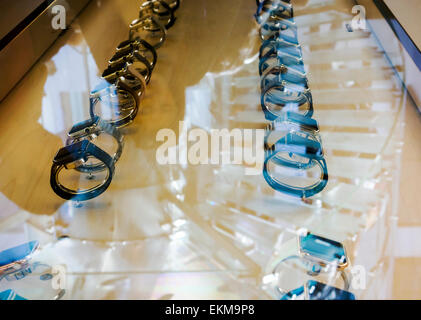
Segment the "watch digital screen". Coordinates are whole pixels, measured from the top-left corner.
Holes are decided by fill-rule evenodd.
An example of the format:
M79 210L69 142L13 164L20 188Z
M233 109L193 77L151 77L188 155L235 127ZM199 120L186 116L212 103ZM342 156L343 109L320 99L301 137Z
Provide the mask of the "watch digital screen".
M345 251L343 245L339 242L321 237L310 233L304 236L300 236L300 251L328 263L335 263L339 265L343 265L347 263Z

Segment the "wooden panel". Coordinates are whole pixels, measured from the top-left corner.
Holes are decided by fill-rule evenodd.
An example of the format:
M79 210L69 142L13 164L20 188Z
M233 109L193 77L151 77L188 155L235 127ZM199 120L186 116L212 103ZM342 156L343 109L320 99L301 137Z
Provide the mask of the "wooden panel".
M43 0L22 0L18 1L10 0L2 0L0 3L0 40L14 28L43 2Z
M49 47L60 34L63 30L54 30L51 25L52 17L52 8L56 5L63 5L66 9L66 22L68 26L80 11L86 4L90 0L73 0L69 2L62 0L55 0L46 8L18 34L14 36L0 52L0 69L4 79L0 84L0 102L8 93Z

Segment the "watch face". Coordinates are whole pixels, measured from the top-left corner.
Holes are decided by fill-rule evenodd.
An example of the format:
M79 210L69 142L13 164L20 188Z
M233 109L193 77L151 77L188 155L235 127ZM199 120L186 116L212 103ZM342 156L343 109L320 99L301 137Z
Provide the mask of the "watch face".
M68 136L80 136L91 133L89 129L93 126L98 123L100 117L96 116L92 119L86 120L77 124L74 125L69 132Z
M338 242L309 233L304 236L300 236L299 240L300 244L300 252L305 254L316 260L326 264L335 264L341 267L347 265L347 260L345 250L342 244Z
M38 241L32 241L27 243L26 243L0 252L0 268L23 260L36 251L39 246L39 245Z
M86 140L82 140L80 141L75 143L68 146L66 146L60 149L56 155L53 161L57 164L60 165L64 165L72 162L78 160L87 158L88 154L87 153L87 149L90 143L90 142Z
M309 300L355 300L355 295L350 292L318 282L319 281L309 280L306 285L306 291Z

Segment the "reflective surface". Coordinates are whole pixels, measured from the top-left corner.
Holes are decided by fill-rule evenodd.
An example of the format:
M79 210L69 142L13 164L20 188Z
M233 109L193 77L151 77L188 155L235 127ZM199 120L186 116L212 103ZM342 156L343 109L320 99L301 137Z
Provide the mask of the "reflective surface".
M99 197L83 204L63 201L54 194L49 184L51 162L57 150L65 144L67 132L73 125L89 118L89 93L97 84L117 45L128 37L128 24L138 16L139 0L92 1L73 25L50 49L0 105L1 128L0 149L0 251L29 240L39 240L43 246L35 259L51 265L64 265L66 269L66 299L271 299L262 288L264 270L271 256L293 229L307 228L315 233L344 243L351 266L362 266L367 274L366 289L351 290L357 299L420 298L421 259L419 203L417 198L418 174L421 169L420 116L401 87L374 37L367 31L348 32L345 24L351 21L353 0L294 1L294 13L314 101L314 117L319 123L330 181L322 193L305 203L272 191L261 175L245 175L246 163L238 165L158 165L155 152L162 143L155 140L159 129L168 128L177 132L176 151L187 150L188 130L195 128L212 129L264 129L267 125L260 107L260 80L258 66L259 33L253 18L256 2L237 0L184 0L164 45L158 49L158 61L137 118L130 126L122 129L125 139L125 146L109 189ZM397 70L403 68L398 45L394 60ZM250 139L245 142L245 149L254 148L256 142Z

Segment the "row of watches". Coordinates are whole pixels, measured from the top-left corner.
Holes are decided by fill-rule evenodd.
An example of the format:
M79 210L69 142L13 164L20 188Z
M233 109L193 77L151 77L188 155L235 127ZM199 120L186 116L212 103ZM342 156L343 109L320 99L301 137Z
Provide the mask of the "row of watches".
M355 296L349 291L351 281L349 274L346 269L350 266L344 246L341 243L309 232L298 234L298 237L285 242L269 264L268 275L271 281L266 281L266 289L270 290L271 295L281 300L309 299L314 300L355 300ZM33 260L39 250L40 246L38 241L32 241L0 252L0 300L52 299L57 300L62 298L65 294L65 289L54 285L57 281L52 282L57 275L52 272L53 268L48 264ZM293 288L286 289L283 285L284 278L291 278L291 269L286 268L286 264L290 268L303 271L307 278L303 285ZM343 283L341 288L332 285L332 279L336 279L339 274ZM324 283L319 279L325 279Z
M313 100L305 70L302 55L302 49L298 41L297 27L293 18L294 14L291 0L256 0L257 6L255 18L259 26L259 34L262 41L259 54L259 66L261 97L261 106L266 118L270 122L266 128L265 143L265 159L263 173L265 179L272 188L287 195L304 199L314 196L324 189L328 181L328 173L317 121L313 119Z
M115 53L109 61L108 66L103 72L100 83L90 92L90 119L74 125L68 133L66 145L58 151L53 161L50 178L50 184L55 193L65 200L84 201L92 199L103 193L110 185L114 174L115 164L120 157L123 149L123 137L119 129L129 125L136 117L146 90L146 86L150 82L153 71L157 62L157 55L156 51L166 40L167 30L173 26L176 19L175 14L180 4L180 0L150 0L145 2L140 6L139 17L130 23L128 40L121 42L117 47ZM60 176L64 169L74 170L88 175L87 178L93 180L99 180L99 183L84 189L70 187L61 182ZM107 134L114 138L118 146L114 154L109 154L93 142L102 134ZM93 174L98 174L98 178Z
M265 143L265 159L263 171L264 178L273 189L288 195L304 199L311 197L319 193L326 187L328 180L328 173L317 122L313 117L313 98L310 90L302 56L302 49L298 41L297 27L294 21L294 14L292 0L256 0L257 9L255 18L259 26L259 33L262 43L259 53L259 67L261 98L261 106L266 118L270 123L266 126ZM350 276L346 270L349 265L345 249L342 243L308 232L306 232L283 244L278 253L274 255L267 271L269 280L265 282L271 295L281 300L354 300L355 296L350 291ZM283 280L291 280L291 270L303 272L302 285L287 289L282 287ZM331 280L339 275L342 280L342 286L338 287L335 281ZM287 274L282 280L280 274Z

